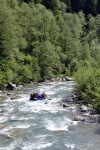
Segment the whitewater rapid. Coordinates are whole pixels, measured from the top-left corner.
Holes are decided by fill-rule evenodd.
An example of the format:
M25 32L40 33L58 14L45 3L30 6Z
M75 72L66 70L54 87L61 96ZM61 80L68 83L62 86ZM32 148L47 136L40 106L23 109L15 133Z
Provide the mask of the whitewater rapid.
M64 108L62 105L62 100L70 96L73 92L75 83L71 81L70 82L64 81L60 81L60 82L38 83L40 84L27 85L21 90L14 93L15 94L20 97L20 98L12 100L11 99L9 95L8 97L6 92L2 95L0 97L0 150L48 150L85 150L99 150L100 146L100 134L96 134L97 128L99 131L99 124L94 124L80 123L72 120L78 114L77 109L77 107L75 106L68 108ZM44 92L48 95L48 99L41 101L30 101L29 98L30 94L35 91L39 91Z

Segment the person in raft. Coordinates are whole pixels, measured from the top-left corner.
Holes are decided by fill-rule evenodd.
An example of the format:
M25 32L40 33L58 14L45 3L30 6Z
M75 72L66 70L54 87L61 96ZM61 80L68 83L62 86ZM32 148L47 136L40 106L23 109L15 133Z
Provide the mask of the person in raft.
M31 97L34 98L46 98L48 96L43 92L44 93L40 92L33 92L35 93L31 94Z

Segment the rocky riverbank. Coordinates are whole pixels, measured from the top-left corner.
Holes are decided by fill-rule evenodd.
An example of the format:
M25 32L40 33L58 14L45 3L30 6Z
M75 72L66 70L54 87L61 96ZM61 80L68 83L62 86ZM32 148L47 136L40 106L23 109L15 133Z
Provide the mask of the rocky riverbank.
M65 98L67 99L62 100L62 106L67 109L67 108L76 107L78 112L79 112L79 115L73 118L74 121L84 121L90 123L100 123L100 114L98 114L96 110L92 108L85 106L87 105L83 102L85 101L80 101L79 98L79 94L75 94L77 95L70 95L72 96Z
M75 121L84 121L94 123L98 122L99 124L100 120L100 116L95 109L91 108L86 106L85 101L80 100L80 95L79 93L77 94L74 95L74 94L62 100L62 104L60 104L64 107L62 108L68 109L72 107L77 107L77 111L79 112L79 115L72 119ZM5 87L3 91L0 91L1 96L2 94L3 93L1 92L6 91L7 98L8 96L11 100L15 100L21 98L19 97L15 94L16 93L11 91L21 90L24 86L22 85L18 85L17 87L17 85L10 82L5 86ZM73 79L69 77L62 78L58 77L56 78L52 78L48 79L47 78L45 82L63 81L73 81ZM35 84L32 82L30 83L28 84ZM9 92L10 91L12 92ZM47 105L47 102L46 103Z

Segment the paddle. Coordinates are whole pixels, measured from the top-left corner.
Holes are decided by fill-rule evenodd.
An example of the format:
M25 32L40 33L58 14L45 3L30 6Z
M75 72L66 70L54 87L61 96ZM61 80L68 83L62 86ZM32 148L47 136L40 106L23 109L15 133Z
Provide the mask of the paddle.
M51 100L52 99L48 98L48 96L46 96L47 100Z

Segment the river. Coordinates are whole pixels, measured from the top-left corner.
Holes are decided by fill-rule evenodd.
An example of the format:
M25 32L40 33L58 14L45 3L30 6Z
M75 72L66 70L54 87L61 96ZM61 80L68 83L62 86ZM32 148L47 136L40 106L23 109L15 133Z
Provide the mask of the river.
M79 114L78 110L77 112L77 107L75 106L68 108L63 108L61 104L62 100L69 96L73 93L74 86L74 82L70 81L71 82L65 81L58 81L60 82L38 83L40 84L27 85L21 90L15 92L14 94L17 94L20 98L13 100L10 99L10 95L8 97L6 92L0 95L0 150L100 150L100 124L96 123L83 122L79 122L73 121L73 118ZM32 91L44 91L48 96L49 100L37 101L31 101L29 100L29 96Z

